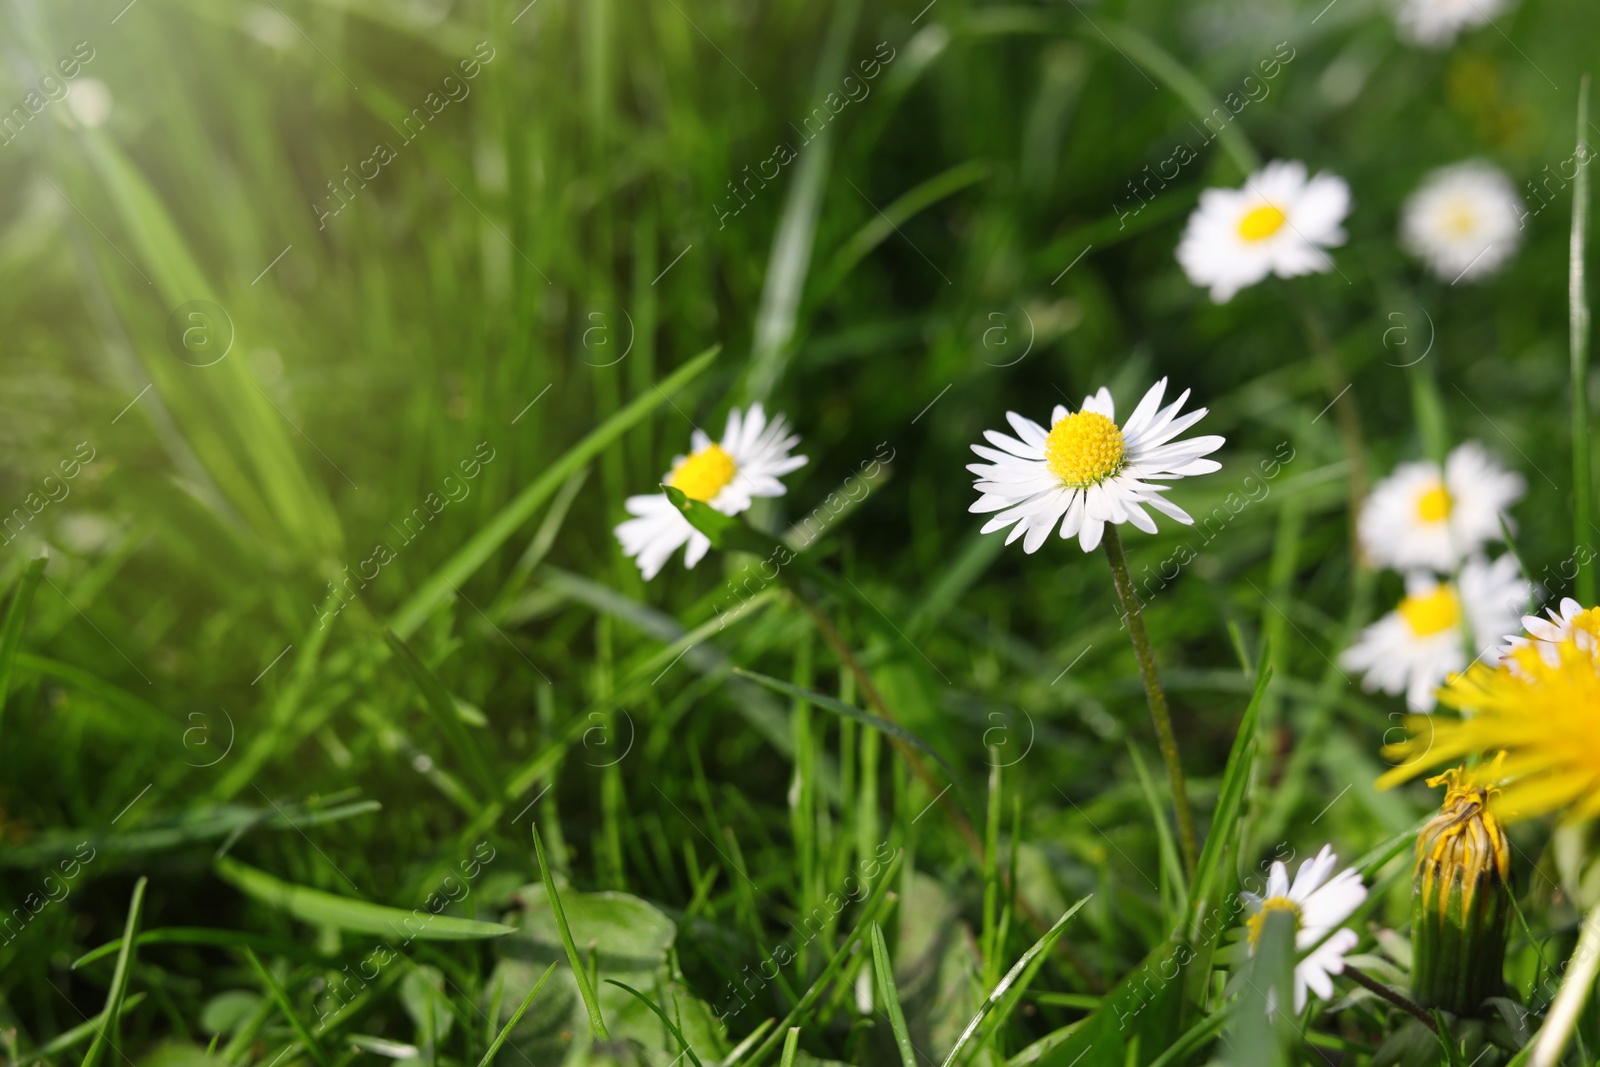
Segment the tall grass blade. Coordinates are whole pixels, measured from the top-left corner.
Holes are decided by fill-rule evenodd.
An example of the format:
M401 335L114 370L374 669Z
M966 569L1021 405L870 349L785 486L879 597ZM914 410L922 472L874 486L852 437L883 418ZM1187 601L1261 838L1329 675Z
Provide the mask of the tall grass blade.
M533 986L507 1022L500 1030L478 1063L477 1067L489 1067L497 1053L528 1009L545 982L555 970L559 963L552 962L542 976Z
M537 826L533 824L532 829L535 851L542 879L563 944L589 1018L593 1035L597 1041L610 1041L610 1035L601 1013L596 992L591 982L588 969L574 941L554 880L553 873L547 861Z
M1573 189L1573 211L1569 251L1569 335L1572 382L1573 495L1574 507L1575 550L1579 557L1575 587L1577 598L1586 608L1595 605L1594 554L1581 552L1591 537L1592 476L1590 471L1593 443L1590 438L1588 393L1589 383L1590 313L1586 292L1586 237L1590 195L1590 177L1586 166L1578 166ZM1586 73L1580 83L1577 120L1577 138L1579 158L1586 152L1591 156L1595 150L1588 147L1589 77Z
M380 905L282 881L264 872L228 857L215 860L214 866L219 878L261 903L313 926L330 926L350 932L403 939L406 944L413 940L430 941L474 940L501 937L514 932L514 928L503 924Z
M893 967L881 928L877 922L873 922L871 928L874 970L876 974L878 990L888 1015L903 1067L919 1067L904 1017L893 973Z
M82 1062L82 1067L98 1067L106 1056L107 1047L115 1049L119 1057L124 1058L115 1043L120 1024L127 987L136 953L136 942L140 924L148 878L141 876L135 884L125 924L122 942L104 1007L96 1019L96 1036Z
M806 144L788 191L767 264L764 284L757 314L745 394L748 401L766 401L784 374L797 324L798 312L815 240L824 188L830 170L834 127L830 124ZM820 99L838 83L845 63L845 54L859 15L860 0L841 0L835 5L833 20L817 67L814 95Z
M427 668L402 639L391 630L385 630L385 640L421 692L433 719L479 783L485 798L492 799L500 795L501 787L477 742L462 722L453 698L433 672Z
M12 674L15 666L27 615L48 559L43 556L29 561L17 583L7 607L3 623L0 627L0 738L3 738L3 719Z
M390 619L390 628L402 638L409 638L424 619L460 585L469 579L566 480L607 446L710 366L722 347L715 344L680 367L650 391L622 408L547 466L541 476L527 486L418 587Z
M991 991L975 1016L971 1019L944 1061L943 1067L969 1062L983 1044L974 1044L974 1039L985 1020L993 1014L993 1022L989 1028L991 1034L1006 1023L1047 957L1049 951L1065 930L1071 919L1092 897L1086 896L1070 907L1033 946L1029 948ZM970 1044L973 1052L965 1053Z
M303 1048L320 1067L332 1067L326 1052L302 1020L281 984L262 963L252 948L245 947L243 951L247 961L259 980L266 989Z
M622 989L646 1006L651 1012L657 1016L680 1045L681 1051L680 1055L686 1055L696 1067L703 1067L703 1064L683 1034L680 1027L670 1018L664 1010L636 989L622 982L612 979L606 979L607 983Z

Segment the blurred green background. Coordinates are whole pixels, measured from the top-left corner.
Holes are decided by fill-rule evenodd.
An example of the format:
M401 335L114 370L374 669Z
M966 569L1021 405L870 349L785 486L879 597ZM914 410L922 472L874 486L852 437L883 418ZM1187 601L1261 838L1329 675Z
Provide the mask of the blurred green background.
M50 555L9 670L0 741L0 886L14 909L84 841L96 858L0 948L0 1012L19 1056L86 1022L117 988L110 958L71 967L79 954L121 936L135 877L150 877L141 924L246 934L308 1024L373 935L302 919L223 877L218 851L285 882L411 911L482 845L496 854L451 913L520 927L502 941L417 943L315 1051L336 1059L352 1034L413 1045L409 1055L473 1064L547 961L563 965L512 1046L539 1062L603 1062L589 1041L528 841L534 818L608 972L667 1004L707 1064L796 1002L860 918L836 913L793 966L719 1033L706 1007L886 842L906 850L886 928L918 1053L939 1063L995 978L1074 900L1095 893L1016 1010L976 1054L995 1064L1084 1015L1170 931L1176 900L1151 808L1166 787L1104 564L1057 540L1032 558L975 534L968 446L1012 409L1037 419L1107 383L1124 411L1162 375L1209 407L1225 470L1172 493L1195 516L1251 496L1221 527L1127 537L1135 576L1188 546L1197 558L1153 597L1148 615L1203 822L1266 646L1274 667L1236 867L1330 843L1352 859L1411 825L1433 802L1426 793L1375 794L1378 744L1403 707L1362 693L1332 665L1352 630L1388 608L1400 586L1355 565L1350 504L1375 477L1438 442L1477 438L1528 478L1517 547L1535 578L1573 556L1566 297L1571 188L1550 176L1572 157L1580 75L1594 53L1592 8L1580 0L1528 0L1440 53L1403 46L1385 7L1362 0L1114 0L1039 4L556 0L3 0L5 136L0 148L0 513L8 514L0 577L13 584L42 549ZM778 591L724 631L714 614L745 559L720 553L645 585L611 536L627 494L650 491L690 434L754 399L788 415L811 461L753 521L779 533L892 449L887 473L811 552L876 606L824 599L898 718L949 764L944 798L871 731L730 674L742 667L862 702L807 613ZM1348 179L1356 202L1334 273L1256 286L1220 308L1182 277L1172 250L1202 187L1238 184L1250 157L1300 159ZM235 945L141 947L117 1051L129 1062L205 1055L239 1065L310 1054ZM1395 243L1398 204L1430 168L1481 155L1505 168L1535 211L1508 271L1484 287L1428 281ZM886 1064L896 1055L863 947L800 1017L802 1059ZM602 999L651 1064L675 1062L677 1042L637 1001L609 986ZM1200 148L1196 114L1279 62L1218 144ZM1183 140L1200 155L1145 205L1132 189ZM1405 863L1373 902L1374 922L1404 918ZM1002 931L983 892L1004 882L1021 902ZM955 813L1004 845L982 859ZM386 626L426 665L408 672Z

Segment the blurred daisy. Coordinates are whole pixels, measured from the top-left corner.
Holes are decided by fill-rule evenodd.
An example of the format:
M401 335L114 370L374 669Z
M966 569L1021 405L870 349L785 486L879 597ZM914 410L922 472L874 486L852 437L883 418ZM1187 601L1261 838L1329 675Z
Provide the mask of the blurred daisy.
M1425 723L1412 721L1412 737L1383 751L1388 758L1407 761L1383 775L1378 782L1380 789L1402 782L1431 767L1498 750L1506 752L1496 813L1507 822L1556 811L1571 819L1589 820L1600 814L1600 658L1593 645L1570 638L1555 645L1553 661L1530 645L1515 650L1511 663L1474 665L1440 693L1440 702L1463 713L1460 719L1436 716Z
M1396 609L1364 629L1352 646L1339 659L1343 667L1364 673L1363 688L1393 695L1404 693L1410 710L1423 713L1433 709L1437 687L1469 664L1469 636L1479 655L1493 660L1494 638L1516 624L1532 588L1522 577L1515 556L1508 554L1490 563L1475 557L1462 566L1458 583L1442 582L1419 572L1407 578L1407 594Z
M1424 260L1431 271L1446 282L1482 280L1494 275L1519 248L1523 205L1510 179L1498 168L1484 161L1469 161L1433 170L1402 207L1401 240L1407 251Z
M1580 649L1593 651L1600 647L1600 608L1584 609L1578 601L1569 597L1562 600L1558 608L1547 609L1548 620L1535 615L1526 615L1521 620L1525 635L1507 635L1501 658L1515 662L1513 654L1518 648L1532 646L1552 667L1558 663L1558 646L1569 640L1575 641Z
M1147 392L1124 425L1118 425L1110 392L1103 387L1072 414L1061 404L1053 409L1050 429L1010 411L1006 416L1017 437L994 431L983 432L992 447L972 445L973 452L991 462L968 465L980 497L968 510L975 513L999 512L981 528L985 534L1012 526L1006 544L1023 537L1024 552L1035 553L1058 523L1061 538L1076 536L1085 553L1099 546L1106 523L1129 523L1146 532L1156 533L1156 523L1144 509L1145 504L1186 525L1194 522L1187 513L1163 497L1169 486L1152 484L1217 471L1221 464L1203 458L1225 443L1221 435L1173 440L1208 413L1204 407L1179 417L1178 413L1189 396L1187 389L1168 407L1160 407L1168 381L1164 377Z
M1447 456L1443 471L1431 460L1402 463L1375 487L1361 512L1357 530L1365 553L1375 563L1401 571L1424 567L1447 573L1483 545L1501 539L1500 515L1522 496L1526 486L1520 474L1506 471L1476 442L1463 442Z
M1294 969L1294 1012L1304 1009L1308 989L1324 999L1331 999L1334 991L1331 976L1344 972L1344 957L1360 940L1354 931L1339 928L1365 900L1368 892L1355 868L1349 868L1330 878L1338 858L1326 845L1317 856L1302 863L1291 885L1285 863L1276 860L1271 866L1264 895L1241 893L1253 911L1246 924L1249 948L1253 955L1268 915L1278 911L1291 914L1296 924L1295 945L1297 952L1307 952Z
M1494 16L1510 7L1510 0L1400 0L1397 17L1401 37L1407 42L1429 48L1443 48L1452 43L1461 30L1488 24Z
M1201 193L1198 207L1191 215L1177 250L1177 258L1192 283L1209 288L1212 301L1226 303L1239 290L1274 274L1285 278L1332 269L1332 259L1323 249L1340 245L1347 239L1341 224L1350 211L1350 191L1343 179L1324 173L1308 180L1304 163L1275 161L1250 176L1241 189L1207 189Z
M779 478L805 465L808 457L789 454L801 438L788 434L783 415L768 421L759 402L743 414L737 409L730 411L721 443L713 441L698 428L691 435L691 455L676 457L663 482L729 516L748 510L755 497L780 497L786 491ZM710 539L695 529L663 493L629 496L624 507L634 517L619 524L614 531L626 555L635 559L646 581L654 577L677 549L687 544L684 560L686 567L693 568L710 548Z
M82 77L71 85L66 101L68 110L73 118L85 128L95 128L104 124L112 111L112 94L104 82L92 77Z

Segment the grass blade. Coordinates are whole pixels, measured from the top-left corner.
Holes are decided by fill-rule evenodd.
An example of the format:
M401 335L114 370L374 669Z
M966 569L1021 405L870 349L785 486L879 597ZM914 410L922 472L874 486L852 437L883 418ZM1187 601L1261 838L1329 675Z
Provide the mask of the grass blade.
M534 985L522 1002L495 1038L478 1063L477 1067L488 1067L519 1021L527 1010L545 982L558 966L557 962L552 962L542 976Z
M801 1030L800 1026L788 1029L786 1036L779 1067L792 1067L796 1063L798 1052L798 1041Z
M1574 182L1572 224L1569 249L1569 333L1573 397L1572 410L1575 546L1580 549L1587 544L1590 535L1591 485L1590 462L1592 443L1589 435L1588 380L1590 317L1585 281L1585 254L1587 219L1589 207L1589 176L1586 167L1580 166ZM1578 600L1586 606L1594 605L1595 587L1593 560L1578 564L1575 589ZM1577 123L1578 149L1580 153L1587 149L1589 78L1586 73L1580 83Z
M32 1052L21 1055L16 1062L18 1067L26 1067L33 1062L45 1061L88 1039L97 1033L98 1019L91 1019L58 1035ZM143 991L127 996L122 1003L120 1015L126 1015L144 1001L147 996Z
M1271 650L1264 648L1254 690L1240 723L1225 769L1218 801L1199 861L1190 902L1191 938L1199 938L1199 923L1217 891L1224 857L1235 838L1238 818L1243 805L1257 746L1257 729L1262 703L1273 672L1266 664Z
M982 1045L973 1043L973 1039L986 1019L993 1013L994 1021L989 1030L991 1034L1006 1022L1046 958L1048 952L1059 938L1072 918L1093 896L1086 896L1069 908L1034 945L1027 950L993 989L947 1055L942 1067L950 1067L971 1058L962 1054L969 1044L975 1053Z
M538 830L535 823L532 828L535 850L542 878L565 949L589 1017L593 1036L600 1041L609 1041L610 1039L587 968L577 949L554 881L553 874L547 862Z
M833 128L830 124L806 146L787 194L766 266L765 281L757 313L746 391L746 401L765 401L784 375L819 222L821 203L831 165ZM860 0L845 0L835 6L830 30L817 66L815 84L818 97L836 85L844 68L845 54L859 15Z
M21 575L6 611L0 633L0 724L2 724L12 671L16 661L24 624L33 598L42 577L48 557L42 556L29 561Z
M98 1026L95 1038L82 1062L82 1067L98 1067L108 1046L115 1047L115 1035L119 1027L127 985L135 955L135 946L142 914L142 909L148 878L140 876L134 888L125 925L122 948L119 952L105 1006L96 1021Z
M309 924L333 926L344 931L382 936L403 937L406 944L413 940L477 940L503 936L514 932L514 928L503 924L385 906L285 882L229 857L222 857L215 861L214 867L219 877L257 901Z
M385 630L385 640L423 695L425 704L451 745L471 770L485 791L484 798L493 799L501 793L501 788L477 743L462 723L453 698L436 676L392 630Z
M612 979L605 979L609 984L619 987L633 996L642 1003L658 1017L669 1031L680 1043L682 1054L687 1056L696 1067L704 1066L684 1036L681 1030L659 1006L632 987Z
M878 884L862 905L862 919L843 942L812 984L768 1038L750 1057L750 1064L758 1064L777 1042L777 1036L805 1015L843 967L875 918L879 905L890 886L895 882L905 857L905 851L900 849L880 875ZM798 1026L791 1032L797 1035Z
M874 967L880 996L887 1011L903 1067L918 1067L914 1049L907 1028L894 979L892 965L880 925L873 921L871 928Z
M243 951L248 962L275 1002L300 1043L320 1067L331 1067L330 1062L320 1044L299 1017L285 991L262 963L253 950L246 946Z
M716 344L684 364L656 386L613 415L546 467L544 473L529 485L482 527L414 592L390 619L390 628L403 639L410 636L428 615L462 583L468 580L569 477L678 390L709 367L721 349Z
M137 936L135 947L164 944L201 945L221 947L247 947L309 962L327 962L325 955L303 947L262 935L222 928L190 927L167 927L143 931ZM119 951L123 943L120 938L99 946L75 959L69 968L75 970Z
M1259 156L1236 124L1231 121L1232 116L1212 94L1202 81L1152 39L1127 24L1110 20L1097 20L1094 33L1083 33L1084 38L1093 42L1103 39L1125 53L1141 68L1171 89L1202 123L1220 110L1231 119L1218 130L1217 139L1242 176L1246 176L1261 168Z
M922 751L948 770L950 769L941 756L929 745L915 734L891 721L858 708L832 697L765 675L736 667L733 673L737 676L747 678L769 689L795 698L874 728Z

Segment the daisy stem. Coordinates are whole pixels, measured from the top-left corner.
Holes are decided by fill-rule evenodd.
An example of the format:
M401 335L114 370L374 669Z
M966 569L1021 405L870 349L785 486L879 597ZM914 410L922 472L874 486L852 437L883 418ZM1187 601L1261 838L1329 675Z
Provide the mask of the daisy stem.
M1408 998L1347 963L1344 967L1343 974L1391 1004L1405 1011L1421 1021L1432 1031L1437 1032L1437 1023L1429 1012Z
M1138 663L1168 777L1177 819L1186 872L1191 882L1195 876L1198 852L1194 822L1187 795L1185 779L1164 693L1161 687L1149 638L1143 622L1140 603L1134 590L1116 525L1108 523L1105 528L1103 542Z
M1569 319L1572 389L1573 485L1575 545L1586 545L1590 533L1591 484L1588 398L1590 317L1585 285L1585 250L1589 195L1588 174L1580 167L1573 191L1573 212L1569 251ZM1575 593L1585 608L1594 605L1595 581L1592 563L1580 563L1577 569ZM1578 103L1577 132L1580 151L1587 146L1589 80L1587 74L1581 79Z

